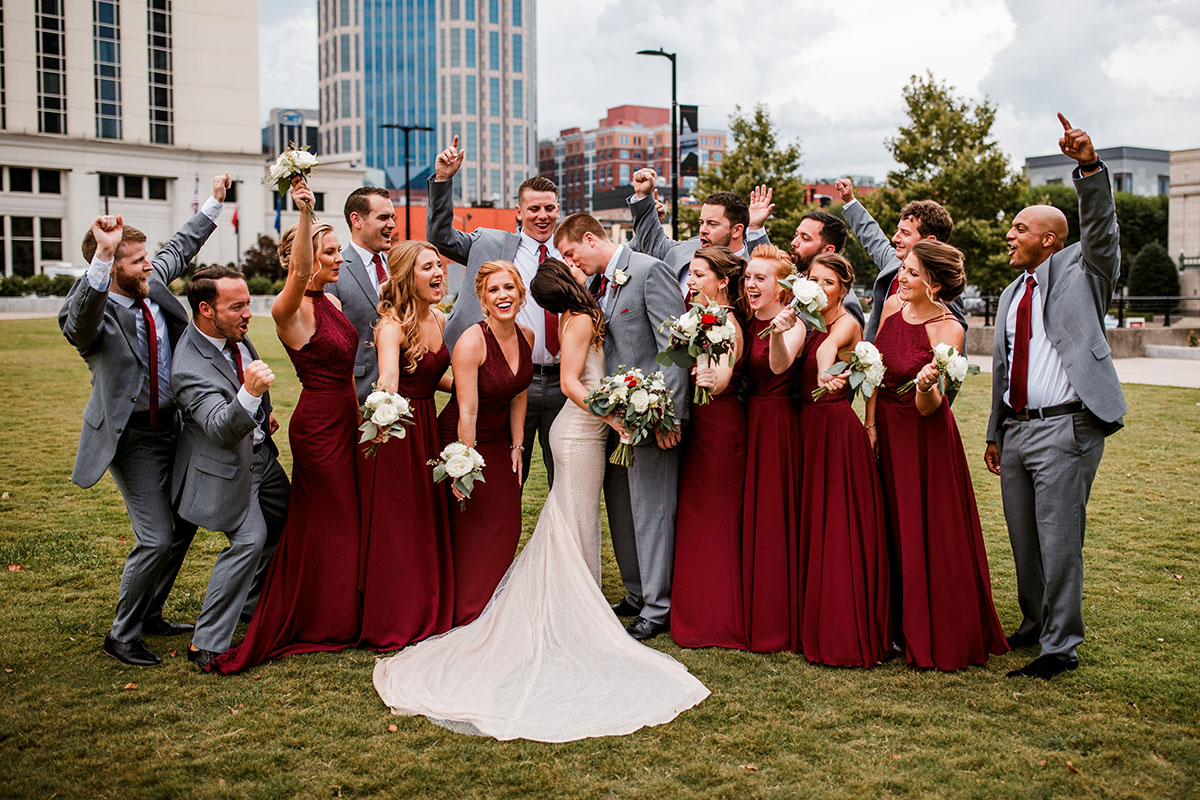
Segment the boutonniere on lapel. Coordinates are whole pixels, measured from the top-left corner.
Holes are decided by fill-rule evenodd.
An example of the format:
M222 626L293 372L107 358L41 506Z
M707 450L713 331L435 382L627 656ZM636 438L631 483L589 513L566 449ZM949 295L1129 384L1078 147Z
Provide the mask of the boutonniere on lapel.
M628 273L620 269L616 269L614 272L613 283L616 287L620 287L624 285L628 282L630 277Z

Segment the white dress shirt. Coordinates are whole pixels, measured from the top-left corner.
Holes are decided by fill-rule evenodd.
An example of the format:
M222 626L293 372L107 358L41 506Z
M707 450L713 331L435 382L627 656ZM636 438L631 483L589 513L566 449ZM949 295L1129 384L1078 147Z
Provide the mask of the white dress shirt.
M529 290L530 284L538 269L538 253L539 243L522 230L519 235L520 239L514 258L514 262L526 286L525 304L518 312L516 318L517 322L530 328L534 332L535 338L532 350L532 360L534 364L557 364L560 356L551 354L546 350L545 311L537 303ZM552 243L546 242L547 258L562 258Z
M261 422L260 415L261 396L255 396L249 392L244 384L239 388L237 399L239 403L256 421ZM222 338L209 336L196 328L199 333L211 343L222 355L236 376L238 372L236 364L232 356L225 348L228 340ZM243 371L254 359L247 346L244 342L238 342L237 346L242 359ZM253 445L258 446L266 438L261 426L256 425L253 431Z
M381 284L380 284L373 261L376 254L360 246L352 240L351 244L365 265L365 269L369 279L376 290L378 296ZM386 283L387 267L387 254L381 254L382 256L385 275L384 283Z
M618 287L615 281L615 276L616 266L619 260L625 245L618 245L611 258L603 274L607 282L606 290L600 298L599 303L601 310L607 314L608 310L607 305L611 297L615 292Z
M1071 386L1059 354L1046 334L1044 320L1044 295L1039 281L1033 288L1031 311L1031 330L1027 382L1027 409L1041 409L1079 400L1079 396ZM1009 357L1009 387L1012 382L1012 356L1016 333L1016 318L1021 299L1026 293L1027 274L1018 285L1012 297L1005 322L1006 338ZM1007 387L1002 398L1005 404L1011 406Z

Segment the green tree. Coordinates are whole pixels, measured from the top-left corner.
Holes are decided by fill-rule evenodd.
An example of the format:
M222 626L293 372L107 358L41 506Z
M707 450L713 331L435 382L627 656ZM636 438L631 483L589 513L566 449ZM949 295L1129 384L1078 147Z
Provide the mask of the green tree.
M247 278L263 276L271 281L283 278L284 271L279 261L277 242L267 235L260 234L253 245L244 252L243 256L242 269Z
M1129 270L1128 285L1128 293L1132 296L1158 296L1177 297L1180 293L1180 284L1177 266L1164 245L1157 242L1153 242L1140 249ZM1160 312L1164 310L1162 303L1131 303L1131 310L1150 312Z
M1134 291L1131 284L1133 267L1149 245L1158 243L1165 254L1168 241L1168 195L1145 197L1129 193L1120 192L1113 195L1120 232L1121 263L1121 277L1117 286L1129 286L1129 294L1143 294ZM1155 292L1155 294L1178 294L1177 275L1175 292Z
M1009 162L991 133L997 108L986 100L973 105L955 96L953 88L937 81L930 72L923 76L913 75L903 93L909 124L900 127L897 136L884 141L899 167L888 175L889 190L876 191L860 200L887 232L895 229L901 207L910 200L933 199L945 206L956 222L950 242L964 253L968 281L986 294L996 294L1013 278L1007 260L1004 236L1009 224L1005 218L1017 212L1026 183L1020 174L1010 169Z
M810 210L805 204L807 186L801 176L802 148L798 141L783 143L766 105L758 104L745 114L739 105L729 119L729 148L722 161L703 169L693 192L698 202L717 191L732 191L748 200L753 187L764 184L772 189L775 211L766 226L772 241L786 249L803 214ZM680 224L694 233L698 225L699 211L698 207L680 207Z

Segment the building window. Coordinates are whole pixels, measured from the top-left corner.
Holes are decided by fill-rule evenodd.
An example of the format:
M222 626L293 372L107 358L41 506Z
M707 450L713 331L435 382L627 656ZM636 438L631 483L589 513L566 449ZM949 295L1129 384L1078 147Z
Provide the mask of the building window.
M452 114L458 114L462 112L462 76L453 74L450 78L450 109Z
M1114 190L1117 192L1133 192L1133 177L1132 173L1116 173L1114 176Z
M349 34L340 34L339 40L338 50L340 57L340 71L347 73L351 71L351 65L352 51Z
M490 115L498 117L501 113L501 101L500 82L499 78L494 77L489 79L489 99Z
M1166 195L1169 193L1170 183L1169 176L1165 175L1159 175L1157 178L1157 193L1160 195Z
M143 196L142 189L142 176L124 175L122 178L125 198L140 198Z
M470 21L475 21L476 17L476 0L463 0L464 16L465 20Z
M620 185L628 184L630 180L630 167L626 164L621 164L619 170L619 177Z
M52 170L38 169L39 193L46 194L61 194L61 173L57 170Z
M147 177L147 197L152 200L160 200L165 201L167 198L167 182L165 178ZM229 204L237 202L236 192L237 186L236 180L227 190L225 203Z
M30 277L35 274L34 241L33 229L34 219L30 217L10 217L11 230L12 266L12 274Z
M512 23L514 27L522 27L522 0L512 0L512 17L513 21Z
M351 152L353 149L352 126L346 125L341 128L342 139L341 144L341 152Z
M475 115L478 111L476 78L473 74L466 76L466 88L465 113Z
M512 83L512 116L517 119L523 118L523 80L514 80Z
M496 202L500 202L501 184L501 175L499 170L491 170L491 190L492 200Z
M120 70L119 11L116 0L93 0L94 75L95 93L96 133L97 138L118 139L122 137Z
M455 20L459 19L460 13L460 0L450 0L450 8L449 15L451 20Z
M469 68L476 68L476 63L477 50L476 41L476 31L473 29L468 29L464 31L465 39L465 66ZM467 0L469 6L474 0Z
M33 192L33 170L29 168L9 167L9 191L31 193Z
M148 65L150 142L160 144L173 144L173 73L171 0L148 0Z
M512 72L519 73L523 72L523 38L521 34L513 34L512 39Z
M63 257L62 230L62 220L55 218L39 218L40 256L43 261L61 261Z
M630 158L630 151L625 149L619 150L619 158L627 160ZM626 137L621 137L624 138Z
M37 58L37 100L39 133L67 134L66 106L65 27L63 0L36 0L35 43Z
M499 24L500 20L499 15L499 0L488 0L488 23ZM495 191L498 193L498 187Z
M525 160L524 133L522 124L513 126L513 143L512 162L516 164L524 164Z
M342 26L347 26L351 25L350 0L340 0L340 15L339 24Z
M466 149L468 153L478 157L478 124L475 122L467 122L466 127ZM473 185L473 178L471 182Z
M461 63L461 30L457 28L450 29L450 67L458 67Z
M0 2L0 130L6 129L6 99L4 33L3 16L3 6ZM3 218L0 218L0 239L3 234ZM3 242L0 240L0 259L3 259ZM0 274L3 274L3 265L0 263Z
M491 31L488 35L489 59L489 68L495 70L500 70L500 36L498 31Z
M348 119L352 117L352 93L350 87L350 80L346 79L340 82L340 117L343 119Z
M501 125L494 123L489 126L489 131L490 135L489 139L490 151L488 155L488 160L497 163L502 161L501 154Z

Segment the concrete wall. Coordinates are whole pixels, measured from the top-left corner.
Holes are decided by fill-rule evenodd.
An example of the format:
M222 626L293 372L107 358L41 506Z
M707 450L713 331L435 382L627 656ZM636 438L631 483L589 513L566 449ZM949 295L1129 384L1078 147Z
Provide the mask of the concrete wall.
M1133 358L1145 356L1146 345L1173 345L1182 346L1187 344L1189 329L1184 326L1175 326L1170 328L1143 328L1107 329L1106 334L1114 358ZM993 351L994 327L973 326L968 328L966 338L966 351L972 355L990 355Z

